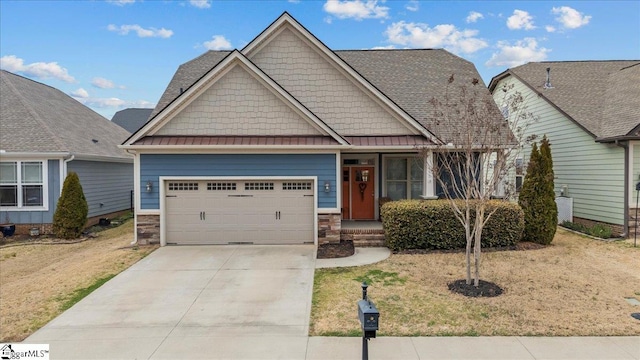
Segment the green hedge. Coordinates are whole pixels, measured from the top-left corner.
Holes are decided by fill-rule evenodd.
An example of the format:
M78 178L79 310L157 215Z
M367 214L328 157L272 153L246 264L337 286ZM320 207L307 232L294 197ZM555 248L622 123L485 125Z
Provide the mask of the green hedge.
M449 249L464 248L466 244L464 228L456 218L453 210L448 200L403 200L386 203L382 208L382 216L387 246L394 251L409 249ZM496 210L484 227L482 241L482 247L513 246L521 240L524 224L524 216L522 210L517 204L501 201L489 201L486 213Z

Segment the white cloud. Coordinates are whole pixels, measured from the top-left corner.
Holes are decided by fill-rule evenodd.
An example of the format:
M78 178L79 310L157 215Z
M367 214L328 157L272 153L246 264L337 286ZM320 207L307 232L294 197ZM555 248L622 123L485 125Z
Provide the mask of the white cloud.
M546 27L545 25L545 30L548 32L552 33L556 31L556 28L554 26L548 25Z
M204 41L203 46L209 50L226 50L231 49L233 48L230 42L222 35L214 35L210 41Z
M94 108L124 108L127 103L126 101L115 97L109 98L96 98L88 97L84 98L80 97L75 97L77 101L78 101L87 106Z
M507 19L507 27L512 30L522 29L529 30L535 29L533 21L533 17L526 11L516 9L513 13L514 14Z
M467 23L474 23L478 21L479 19L483 19L484 17L485 16L481 13L475 11L471 11L467 17L466 20Z
M563 6L558 8L554 7L552 9L552 13L560 15L555 19L565 28L570 29L574 29L588 24L592 16L584 14L570 7L566 6Z
M24 64L24 60L13 55L8 55L0 58L0 68L9 71L9 72L20 73L27 76L41 79L52 78L58 79L68 83L72 83L75 82L75 78L69 75L67 69L62 67L56 62L51 62L47 63L43 62L37 62L29 64Z
M289 3L293 3L295 4L300 3L300 0L288 0Z
M414 12L419 10L419 2L416 0L410 0L406 6L404 7L408 10Z
M401 21L389 26L385 32L390 43L404 46L426 48L444 48L455 53L472 53L488 46L485 40L477 38L478 30L458 30L454 25L448 24L444 24L438 25L432 28L426 24L420 23L408 23Z
M389 8L384 6L379 6L377 0L327 0L323 7L324 11L341 19L352 18L359 21L363 19L372 18L387 18L388 14Z
M533 38L527 38L518 41L512 45L505 41L498 42L497 46L499 51L493 54L491 58L484 64L487 66L499 66L514 67L529 62L537 62L546 60L547 55L551 50L541 47L539 47L537 41Z
M136 24L130 25L122 25L118 26L111 24L106 28L110 31L116 32L121 35L127 35L130 31L134 31L140 38L150 37L170 38L173 34L173 31L164 28L158 29L153 27L146 29Z
M132 4L135 3L135 0L107 0L108 3L111 3L119 6L123 6L128 4Z
M99 77L94 77L91 83L94 87L95 87L103 89L110 89L115 87L115 84L111 81L107 79Z
M84 89L83 88L79 88L76 90L71 92L70 94L72 97L79 98L87 98L89 97L89 93Z
M372 48L372 50L386 50L395 49L397 48L393 45L390 45L386 46L377 46Z
M114 97L108 98L82 97L83 93L75 94L79 91L84 89L79 89L71 94L76 100L85 105L92 108L97 109L109 109L107 108L121 109L129 107L144 108L154 107L156 104L145 100L137 100L129 101Z
M210 0L190 0L189 2L192 6L203 9L208 8L212 7L211 6Z

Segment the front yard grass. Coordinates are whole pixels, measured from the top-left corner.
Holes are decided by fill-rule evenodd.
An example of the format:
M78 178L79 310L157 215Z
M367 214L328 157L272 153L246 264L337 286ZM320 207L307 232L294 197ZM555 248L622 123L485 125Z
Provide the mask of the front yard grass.
M316 270L312 308L310 336L361 336L356 304L361 297L361 281L366 280L369 285L369 297L377 306L380 312L380 336L532 336L577 336L640 335L640 322L631 317L631 313L640 312L640 307L629 304L624 297L634 297L640 300L640 247L634 249L632 241L604 242L591 239L559 229L551 246L536 250L485 252L482 259L481 279L496 283L504 289L503 295L491 298L470 298L448 291L447 284L465 276L464 253L435 253L416 255L394 255L381 263L360 267Z
M158 246L129 247L133 237L133 222L131 220L121 226L100 232L96 238L73 244L39 245L16 246L0 248L0 342L12 342L21 341L104 283L154 250Z

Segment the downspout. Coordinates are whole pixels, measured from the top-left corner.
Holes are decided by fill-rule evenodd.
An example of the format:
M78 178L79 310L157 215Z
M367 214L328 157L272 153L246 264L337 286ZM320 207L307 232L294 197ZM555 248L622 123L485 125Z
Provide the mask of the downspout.
M137 216L135 206L136 208L136 202L135 198L136 194L135 185L134 187L134 233L134 238L132 242L129 244L132 246L137 244ZM129 149L125 149L125 153L126 151L127 153L135 156L135 151L132 153ZM134 162L134 168L135 166L135 160ZM134 180L134 185L135 183L135 178ZM135 169L134 172L135 174Z
M629 152L628 141L623 141L615 140L615 145L623 148L625 156L624 157L624 218L624 229L621 235L622 238L627 238L628 234L629 224L629 170Z
M67 167L68 163L74 160L75 156L74 154L70 153L70 154L69 158L64 160L63 163L63 172L62 176L65 180L68 173L68 169ZM61 187L62 189L62 186Z

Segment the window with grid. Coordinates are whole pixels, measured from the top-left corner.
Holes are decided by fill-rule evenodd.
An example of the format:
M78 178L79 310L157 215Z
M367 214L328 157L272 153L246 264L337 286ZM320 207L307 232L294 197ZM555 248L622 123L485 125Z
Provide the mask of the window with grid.
M207 183L207 190L212 191L235 191L236 189L236 183L222 182L209 182L211 183Z
M243 186L245 186L245 190L274 190L274 183L272 182L248 182Z
M0 206L7 207L25 208L34 207L44 207L45 180L44 177L45 166L43 161L15 161L13 162L0 162Z
M418 157L407 157L397 158L386 158L385 165L386 179L385 183L386 189L386 195L394 200L407 199L419 199L423 192L424 168L422 158Z
M198 189L198 183L196 182L170 182L168 185L169 190L172 191L197 191Z
M312 182L284 182L282 185L282 190L311 190L312 188Z
M520 192L522 187L524 176L524 167L523 158L518 158L517 157L515 166L516 174L515 178L516 192Z

